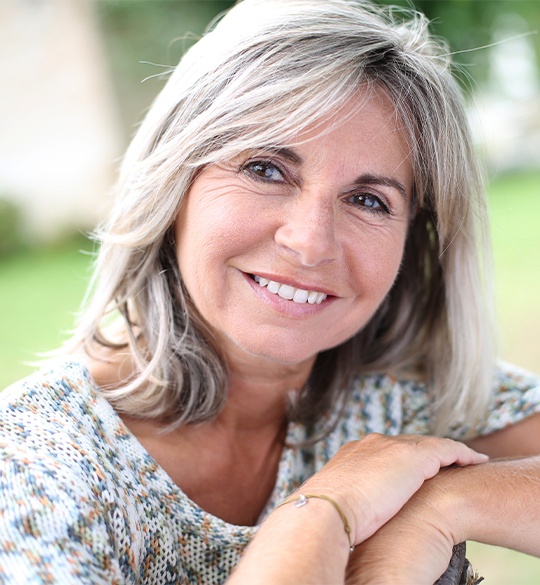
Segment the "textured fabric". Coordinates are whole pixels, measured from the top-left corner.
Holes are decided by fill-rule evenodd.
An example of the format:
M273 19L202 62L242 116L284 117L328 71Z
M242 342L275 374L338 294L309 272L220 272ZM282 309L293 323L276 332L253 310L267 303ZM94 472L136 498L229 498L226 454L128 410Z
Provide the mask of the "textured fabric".
M29 377L0 394L0 584L177 584L223 583L257 528L231 525L207 513L189 500L137 441L98 390L85 367L79 363L68 361ZM283 499L329 460L343 444L373 431L393 435L404 433L427 434L430 410L426 387L382 375L361 377L355 383L338 424L328 437L309 448L284 447L275 487L262 518ZM479 434L491 432L540 411L540 382L533 376L505 365L498 373L489 416L477 430ZM305 427L290 423L286 445L295 445L308 437ZM451 435L459 440L468 429L457 424Z

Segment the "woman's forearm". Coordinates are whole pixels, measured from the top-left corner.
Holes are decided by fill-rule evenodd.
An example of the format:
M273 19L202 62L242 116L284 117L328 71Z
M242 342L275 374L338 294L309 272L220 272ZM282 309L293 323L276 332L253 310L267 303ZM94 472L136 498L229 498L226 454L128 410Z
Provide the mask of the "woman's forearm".
M540 456L517 459L496 460L480 466L448 470L448 482L452 487L452 492L457 499L453 507L454 513L459 516L455 536L455 540L471 540L510 548L540 557ZM444 491L444 481L440 488Z
M540 557L540 456L520 459L495 460L481 465L443 469L419 489L395 516L355 550L347 567L347 585L373 585L391 582L397 585L432 585L448 565L454 544L469 540L510 548Z
M397 437L373 434L344 445L323 469L309 479L302 488L306 493L324 495L333 499L341 510L350 528L350 544L341 515L331 503L314 497L304 506L298 508L291 502L275 510L263 524L229 581L229 585L276 583L284 584L343 583L351 544L359 545L375 533L406 504L427 479L436 475L442 467L454 464L469 465L482 463L487 459L463 445L450 440L410 435Z
M308 504L298 509L292 502L274 511L261 526L256 536L248 547L239 564L227 582L228 585L261 585L265 584L296 585L300 583L307 585L326 583L339 584L344 582L345 569L350 552L349 543L341 518L332 505L323 500L309 499Z

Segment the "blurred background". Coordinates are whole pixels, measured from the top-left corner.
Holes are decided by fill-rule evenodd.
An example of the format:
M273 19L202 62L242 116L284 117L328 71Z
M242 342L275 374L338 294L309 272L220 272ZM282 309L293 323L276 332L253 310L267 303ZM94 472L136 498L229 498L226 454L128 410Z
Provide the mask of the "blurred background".
M165 74L217 14L234 4L229 1L179 0L0 0L0 389L30 372L37 353L54 348L65 338L84 295L94 248L86 236L108 209L111 189L123 150L165 79ZM432 20L433 32L447 39L459 65L458 75L468 96L470 117L479 152L485 164L494 242L501 357L540 373L540 33L540 0L419 0L414 4ZM489 585L531 585L540 583L540 560L505 550L471 544L468 556ZM398 0L387 3L406 5Z

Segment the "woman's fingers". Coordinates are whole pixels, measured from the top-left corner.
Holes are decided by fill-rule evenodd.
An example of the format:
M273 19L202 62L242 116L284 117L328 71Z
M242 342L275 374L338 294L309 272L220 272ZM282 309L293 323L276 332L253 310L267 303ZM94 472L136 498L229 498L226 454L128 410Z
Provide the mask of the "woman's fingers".
M462 443L450 439L430 437L419 437L411 436L419 452L417 460L421 464L425 461L425 479L432 477L442 468L455 464L461 466L466 466L472 464L484 463L490 459L487 455L479 453ZM404 436L405 440L409 437Z
M346 585L383 585L390 583L397 585L432 585L447 567L452 553L453 542L444 526L444 521L435 514L428 497L422 502L423 486L397 514L378 531L359 545L348 561Z
M463 481L459 476L468 475L468 469L456 468L443 471L424 483L420 489L409 499L399 512L374 534L358 546L350 557L347 569L346 585L383 585L390 583L397 585L432 585L447 568L452 554L453 546L467 538L463 528L469 525L471 520L463 503L461 492Z

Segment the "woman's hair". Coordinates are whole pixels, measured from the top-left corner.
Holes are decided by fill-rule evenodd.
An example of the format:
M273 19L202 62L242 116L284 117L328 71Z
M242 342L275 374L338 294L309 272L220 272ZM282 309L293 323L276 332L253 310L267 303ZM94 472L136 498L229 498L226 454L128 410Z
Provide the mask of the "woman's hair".
M116 203L109 220L100 232L101 246L92 287L93 293L72 342L91 351L97 344L135 355L136 371L121 387L102 390L118 410L137 417L164 418L177 425L207 420L219 414L227 395L227 369L211 334L183 287L175 251L174 224L181 203L197 173L205 166L262 146L289 145L300 132L318 125L364 90L382 88L392 101L409 140L414 179L410 226L401 268L392 289L368 324L352 339L319 355L295 415L302 422L314 422L350 387L351 377L359 372L389 372L393 375L418 379L427 384L433 400L433 431L443 433L456 418L472 422L484 412L492 379L493 357L489 291L490 273L486 207L459 86L453 78L447 48L429 35L427 18L416 12L377 7L367 2L352 0L243 0L224 16L187 52L150 109L127 152L119 178ZM121 343L103 325L113 315L120 319L125 336Z

